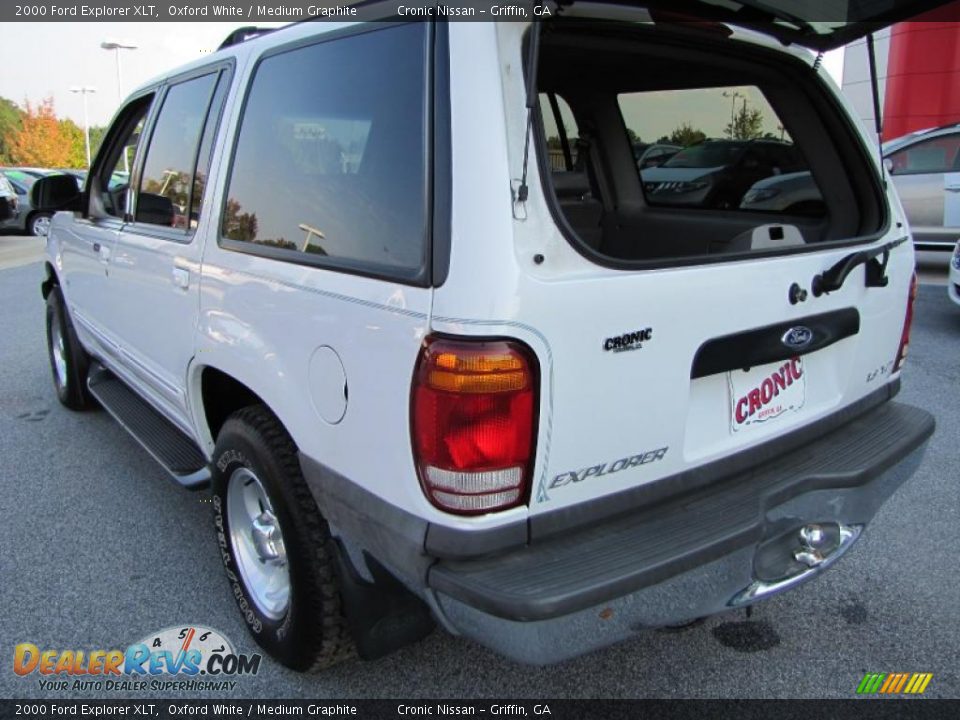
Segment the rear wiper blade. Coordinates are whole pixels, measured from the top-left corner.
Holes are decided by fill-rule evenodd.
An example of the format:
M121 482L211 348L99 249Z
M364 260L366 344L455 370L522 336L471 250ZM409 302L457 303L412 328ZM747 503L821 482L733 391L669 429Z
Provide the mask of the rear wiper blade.
M843 258L827 270L814 276L811 287L814 296L818 297L823 294L832 292L840 289L848 276L858 266L865 263L865 287L884 287L889 283L885 273L891 250L908 240L908 235L878 247L853 253ZM876 259L879 255L883 255L882 261Z

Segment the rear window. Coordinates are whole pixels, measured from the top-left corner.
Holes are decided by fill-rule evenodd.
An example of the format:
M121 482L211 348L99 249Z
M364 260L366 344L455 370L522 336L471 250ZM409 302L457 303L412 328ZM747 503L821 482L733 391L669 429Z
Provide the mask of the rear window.
M426 200L426 23L414 23L336 39L266 57L258 67L245 105L222 221L223 244L227 247L281 259L403 279L418 279L424 274L427 227Z
M734 40L700 43L693 37L682 43L648 28L572 22L542 37L538 76L541 168L554 218L570 240L612 260L658 264L712 262L748 253L795 252L817 243L865 238L879 229L886 212L869 149L834 100L800 60Z

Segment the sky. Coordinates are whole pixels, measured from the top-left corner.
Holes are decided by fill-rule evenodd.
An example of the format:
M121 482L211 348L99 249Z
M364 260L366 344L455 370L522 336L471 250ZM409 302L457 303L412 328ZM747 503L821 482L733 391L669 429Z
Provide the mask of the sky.
M47 22L43 23L0 23L0 65L4 70L0 75L0 94L23 107L25 98L34 103L52 95L58 116L70 118L83 126L83 100L81 95L70 93L70 86L95 86L96 92L87 96L90 125L104 125L109 121L119 104L115 51L102 50L100 43L105 40L119 40L139 46L137 50L120 50L123 96L144 82L215 50L231 31L250 23L183 22L148 23ZM259 23L264 27L282 25L286 23Z
M87 96L90 126L106 124L119 105L116 60L117 51L102 50L100 43L105 40L118 40L137 45L138 49L120 51L123 96L142 83L214 50L230 32L246 23L185 22L145 23L46 22L42 23L0 23L0 65L4 70L0 75L0 95L12 100L22 107L26 99L34 104L47 97L53 97L57 114L83 125L83 97L70 91L71 87L86 86L96 88L96 92ZM826 54L824 65L839 85L842 75L843 58L841 50ZM261 23L261 26L279 26L285 23Z

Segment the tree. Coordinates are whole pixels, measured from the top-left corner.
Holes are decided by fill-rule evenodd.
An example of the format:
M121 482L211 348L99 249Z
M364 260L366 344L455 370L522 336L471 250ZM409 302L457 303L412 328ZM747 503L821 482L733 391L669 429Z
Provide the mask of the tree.
M690 123L684 123L673 130L666 142L684 147L686 147L706 140L706 135L702 130L693 128Z
M635 131L630 128L626 128L629 142L633 145L642 142L641 138Z
M734 117L731 123L727 125L724 132L726 136L732 139L745 140L752 140L763 136L763 112L758 108L754 108L748 109L745 102L739 111Z
M241 213L242 206L236 199L229 198L226 205L223 223L223 235L231 239L249 242L255 241L258 233L258 221L255 213Z
M61 134L66 138L69 145L69 156L67 161L62 167L79 168L86 168L86 159L85 138L83 130L70 119L64 119L59 121Z
M20 131L22 127L22 111L12 100L0 97L0 164L14 164L10 151L10 146L14 134Z
M46 167L66 167L70 162L72 144L70 135L56 118L53 100L50 96L35 106L25 100L25 108L21 120L21 128L12 134L9 151L11 162L23 165Z
M89 129L91 152L91 160L95 157L101 145L107 130L107 126L91 126Z

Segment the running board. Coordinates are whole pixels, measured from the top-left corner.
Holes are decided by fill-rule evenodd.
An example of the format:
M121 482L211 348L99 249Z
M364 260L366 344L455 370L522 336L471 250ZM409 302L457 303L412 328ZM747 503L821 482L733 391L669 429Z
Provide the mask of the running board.
M109 414L143 446L146 451L168 471L176 483L188 489L195 490L207 487L211 476L207 460L196 443L153 408L111 372L99 365L95 365L89 370L88 385L90 392Z

